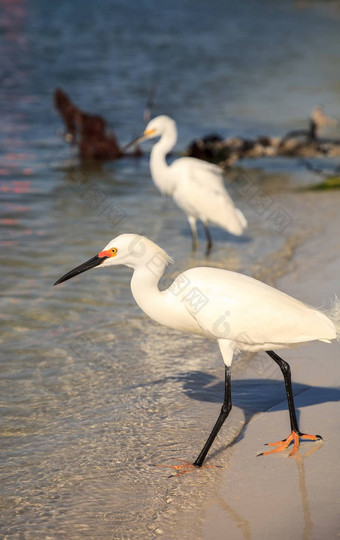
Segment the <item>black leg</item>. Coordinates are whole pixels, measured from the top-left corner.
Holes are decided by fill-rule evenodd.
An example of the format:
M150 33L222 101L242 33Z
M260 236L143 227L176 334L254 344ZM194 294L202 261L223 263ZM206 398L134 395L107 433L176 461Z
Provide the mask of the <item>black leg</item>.
M284 378L290 418L291 429L300 435L301 434L299 430L297 421L295 408L292 388L291 379L291 372L289 364L280 357L273 351L266 351L267 354L277 363L280 368Z
M267 354L277 363L280 368L284 378L285 385L288 404L291 428L291 434L286 438L277 442L265 444L276 448L266 452L259 453L258 456L271 454L285 450L292 443L294 443L294 447L290 454L290 456L294 455L297 451L300 443L300 439L314 441L322 440L321 435L312 435L301 433L298 427L291 382L291 373L289 364L281 358L273 351L266 351Z
M201 467L208 452L216 437L224 422L228 416L230 412L232 407L231 394L231 368L225 365L225 391L224 400L221 411L218 418L216 423L211 432L202 450L193 465Z
M213 246L213 243L209 228L208 227L206 224L202 224L204 225L205 234L207 239L206 254L206 256L209 256Z

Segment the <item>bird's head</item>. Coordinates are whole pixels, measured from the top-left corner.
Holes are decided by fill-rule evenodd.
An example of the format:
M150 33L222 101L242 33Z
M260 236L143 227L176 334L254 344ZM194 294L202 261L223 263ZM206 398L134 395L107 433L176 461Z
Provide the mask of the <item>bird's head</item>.
M162 274L166 265L172 261L165 251L146 237L135 234L122 234L109 242L102 251L90 259L65 274L53 284L58 285L92 268L122 265L135 269L139 266L144 267L151 271L155 275Z
M124 150L133 145L151 139L159 137L166 133L174 141L173 144L176 142L177 135L176 124L174 120L169 117L165 115L160 116L156 117L149 122L146 127L143 134L139 136L132 141L124 147Z
M148 123L146 127L143 135L145 139L153 138L161 136L166 132L168 132L171 130L176 129L176 125L174 121L169 117L165 115L161 115L153 119Z

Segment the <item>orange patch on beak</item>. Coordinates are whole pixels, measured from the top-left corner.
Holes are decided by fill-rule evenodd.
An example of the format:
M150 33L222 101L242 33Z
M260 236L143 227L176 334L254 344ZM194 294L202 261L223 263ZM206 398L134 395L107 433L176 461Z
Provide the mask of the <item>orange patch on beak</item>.
M148 129L150 130L145 130L144 133L145 136L150 136L155 134L156 132L156 130L154 129Z
M101 251L98 255L99 258L110 257L112 257L116 254L111 252L113 251L109 250L105 250L107 251Z

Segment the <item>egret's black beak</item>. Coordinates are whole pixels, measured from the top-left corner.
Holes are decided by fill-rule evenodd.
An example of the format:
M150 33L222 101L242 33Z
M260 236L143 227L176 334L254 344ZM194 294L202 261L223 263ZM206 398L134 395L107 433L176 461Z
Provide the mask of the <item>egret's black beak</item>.
M122 150L125 151L132 146L133 146L139 143L140 142L142 142L148 138L144 134L137 137L131 141L126 145L124 146Z
M159 136L161 135L156 133L156 129L146 129L142 135L134 139L129 143L125 146L123 147L123 151L124 151L129 148L129 147L138 143L157 136Z
M98 266L104 262L104 260L108 258L104 256L100 257L97 255L92 258L75 268L64 275L54 283L54 286L59 284L65 281L70 279L75 276L95 267Z

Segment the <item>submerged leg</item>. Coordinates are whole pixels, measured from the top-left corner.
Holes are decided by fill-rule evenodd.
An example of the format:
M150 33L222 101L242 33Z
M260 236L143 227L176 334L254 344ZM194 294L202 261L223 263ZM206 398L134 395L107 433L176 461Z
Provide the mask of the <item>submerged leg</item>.
M218 433L229 414L231 410L232 406L231 395L231 366L225 366L225 390L224 401L218 418L202 450L193 465L197 467L201 467L207 454L215 439Z
M294 442L294 446L290 455L293 455L298 449L300 439L310 440L313 441L322 440L321 435L309 435L300 432L298 425L295 408L292 388L291 379L291 372L289 364L280 357L273 351L266 351L267 354L277 363L280 368L284 378L285 385L288 404L291 428L291 434L286 439L273 443L267 443L271 446L277 446L274 450L258 454L260 455L264 455L278 452L288 447L292 441Z
M202 450L194 463L182 460L180 464L174 465L160 465L158 466L170 468L176 471L176 473L170 476L177 476L182 475L194 470L196 468L214 468L214 465L209 466L203 465L204 460L219 431L227 417L232 407L231 398L231 378L230 376L231 370L230 366L225 366L225 393L223 405L217 421L210 434Z
M207 241L206 250L206 256L209 256L213 246L213 243L210 231L207 225L204 222L204 228Z
M212 465L202 465L218 433L229 414L232 408L231 395L231 368L234 351L234 345L226 339L219 339L218 342L225 366L225 386L224 399L221 411L217 420L202 450L194 463L187 462L187 461L178 465L161 465L173 469L177 472L174 476L178 476L200 468L216 468Z
M187 216L191 230L192 236L192 250L193 252L197 250L198 245L197 234L196 222L196 218L195 218L191 216Z

